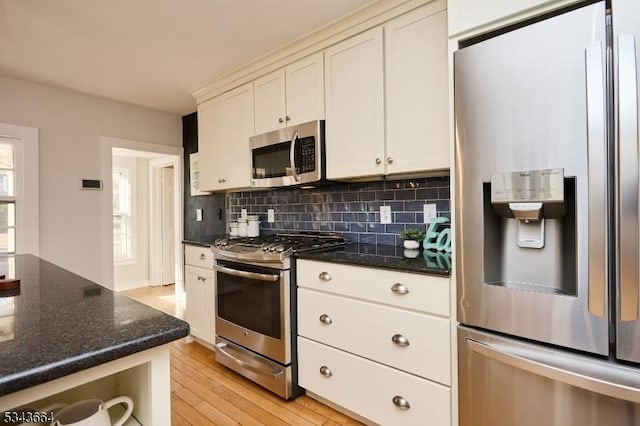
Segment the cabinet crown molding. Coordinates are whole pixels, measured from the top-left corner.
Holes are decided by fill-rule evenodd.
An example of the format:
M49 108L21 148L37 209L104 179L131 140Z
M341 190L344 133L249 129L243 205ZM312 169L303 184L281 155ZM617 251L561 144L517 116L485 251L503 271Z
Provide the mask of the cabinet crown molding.
M429 4L435 12L446 9L446 0L379 0L333 22L284 46L254 60L221 76L209 84L201 88L190 92L199 104L241 85L249 82L323 49L376 26L419 7Z

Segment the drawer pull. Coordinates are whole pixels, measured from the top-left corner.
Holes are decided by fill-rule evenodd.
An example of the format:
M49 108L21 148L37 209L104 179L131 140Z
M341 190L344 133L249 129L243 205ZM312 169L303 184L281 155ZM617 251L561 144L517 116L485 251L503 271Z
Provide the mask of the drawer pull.
M394 334L391 339L393 343L398 344L396 345L404 347L410 345L409 340L404 336L400 334Z
M197 279L200 281L204 282L206 281L206 277L198 276L197 275Z
M323 314L319 317L319 321L327 325L332 324L332 320L330 316L326 314Z
M403 295L409 293L409 289L407 287L400 283L396 283L391 286L391 291L397 294Z
M332 375L332 371L326 366L321 366L319 370L320 374L321 374L326 377L331 377Z
M332 279L331 275L327 272L321 272L319 275L319 279L323 281L327 281L327 282L331 280Z
M410 409L410 405L408 401L404 398L400 396L394 396L392 400L394 404L395 405L399 408L405 410L406 410Z
M200 259L203 260L207 259L206 258L206 254L202 253L200 255Z

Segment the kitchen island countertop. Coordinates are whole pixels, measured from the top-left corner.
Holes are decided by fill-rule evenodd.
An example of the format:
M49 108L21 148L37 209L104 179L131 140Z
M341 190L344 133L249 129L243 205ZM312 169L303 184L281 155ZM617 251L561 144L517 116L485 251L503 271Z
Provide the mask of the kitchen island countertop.
M404 271L444 276L451 276L451 253L435 252L426 250L414 251L408 251L401 247L389 245L383 245L350 243L345 246L329 251L309 251L295 254L297 258L355 265Z
M0 273L20 279L21 283L18 296L2 291L0 298L0 396L24 389L167 343L185 336L190 332L187 323L119 294L33 255L16 255L0 258Z

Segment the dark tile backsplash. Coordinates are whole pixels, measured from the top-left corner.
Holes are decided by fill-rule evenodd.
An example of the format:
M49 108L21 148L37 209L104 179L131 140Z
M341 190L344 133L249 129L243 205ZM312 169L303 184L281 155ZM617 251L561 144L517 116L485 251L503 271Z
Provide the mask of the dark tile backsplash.
M432 177L417 179L369 182L365 183L334 183L314 189L285 188L272 190L241 192L226 194L227 223L235 220L240 216L242 208L246 208L249 215L260 215L262 235L303 230L330 231L342 233L349 241L364 243L395 245L403 244L397 234L407 227L418 228L425 230L426 226L423 222L423 204L428 203L436 203L438 216L450 217L450 184L449 177ZM379 210L382 205L391 206L393 224L381 224ZM275 210L275 223L267 223L267 211L270 207Z

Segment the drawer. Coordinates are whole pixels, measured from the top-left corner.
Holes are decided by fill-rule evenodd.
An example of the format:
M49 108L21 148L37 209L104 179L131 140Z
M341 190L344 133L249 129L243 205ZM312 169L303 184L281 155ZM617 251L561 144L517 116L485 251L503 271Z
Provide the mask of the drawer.
M413 310L440 315L447 317L450 315L450 282L449 278L379 269L305 260L301 259L297 263L297 283L298 287L304 287L367 300Z
M299 364L299 384L309 391L381 425L391 425L450 426L451 398L449 388L327 346L299 337L298 342ZM402 404L397 398L403 398L409 404L409 408L400 408L396 404Z
M302 336L390 366L450 386L451 378L450 325L449 320L394 308L306 289L298 289L298 333ZM409 345L402 345L402 338L406 339ZM397 343L391 340L395 335Z
M207 247L192 245L185 245L185 264L195 266L206 268L213 269L213 254L211 248Z

